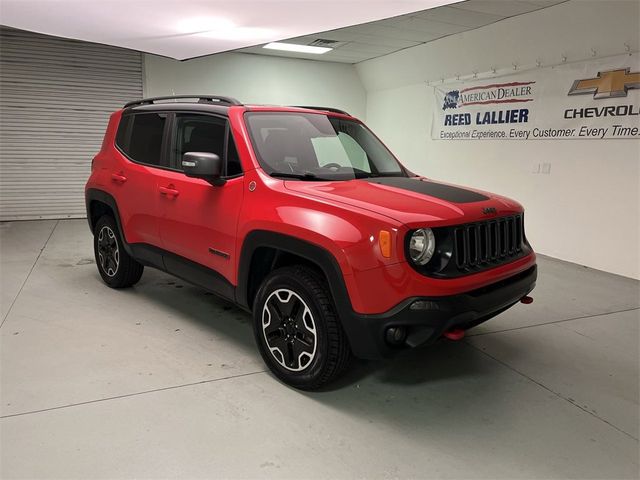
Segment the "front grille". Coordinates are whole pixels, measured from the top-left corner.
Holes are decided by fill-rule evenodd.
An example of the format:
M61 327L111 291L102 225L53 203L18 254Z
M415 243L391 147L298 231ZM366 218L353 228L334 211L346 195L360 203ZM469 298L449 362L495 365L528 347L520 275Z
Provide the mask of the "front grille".
M487 268L504 263L521 256L526 245L524 234L522 214L513 216L501 217L486 221L453 227L453 260L459 272L469 272Z

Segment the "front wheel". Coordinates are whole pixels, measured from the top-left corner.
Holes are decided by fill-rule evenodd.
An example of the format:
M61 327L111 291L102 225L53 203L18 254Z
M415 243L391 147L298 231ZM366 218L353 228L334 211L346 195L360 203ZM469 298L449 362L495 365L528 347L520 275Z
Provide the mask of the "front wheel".
M294 266L279 269L273 272L265 279L256 296L253 310L255 338L261 354L266 364L279 379L288 384L299 389L310 390L316 389L338 377L345 370L351 355L347 339L335 311L331 295L324 279L313 270L303 266Z

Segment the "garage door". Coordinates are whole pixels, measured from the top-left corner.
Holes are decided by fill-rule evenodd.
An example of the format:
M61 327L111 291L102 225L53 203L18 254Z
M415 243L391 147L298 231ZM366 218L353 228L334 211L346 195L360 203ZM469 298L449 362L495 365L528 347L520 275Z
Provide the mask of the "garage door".
M89 174L91 159L99 149L110 114L128 101L142 97L142 57L139 52L36 34L2 27L0 31L0 220L84 217L83 186Z

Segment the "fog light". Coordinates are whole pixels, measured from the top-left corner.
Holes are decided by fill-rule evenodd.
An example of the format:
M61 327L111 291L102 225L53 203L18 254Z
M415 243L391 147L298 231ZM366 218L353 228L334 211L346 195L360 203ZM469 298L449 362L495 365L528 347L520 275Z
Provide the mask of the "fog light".
M405 327L400 326L396 327L389 327L386 332L386 340L389 344L394 345L400 345L405 341L407 334Z

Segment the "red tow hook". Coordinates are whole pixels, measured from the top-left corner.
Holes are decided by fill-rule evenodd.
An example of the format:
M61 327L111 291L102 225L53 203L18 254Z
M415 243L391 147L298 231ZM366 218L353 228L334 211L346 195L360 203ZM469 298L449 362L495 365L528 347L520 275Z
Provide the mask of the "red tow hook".
M465 331L462 329L455 329L444 332L443 336L448 339L454 341L458 341L465 337Z
M532 297L528 296L525 296L520 299L520 302L527 305L533 303L534 299Z

